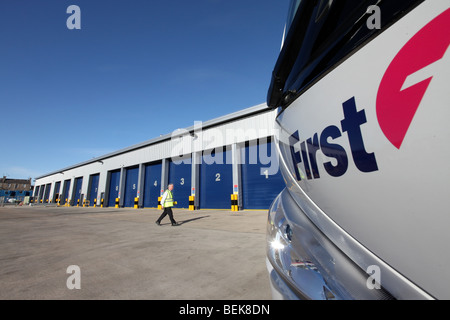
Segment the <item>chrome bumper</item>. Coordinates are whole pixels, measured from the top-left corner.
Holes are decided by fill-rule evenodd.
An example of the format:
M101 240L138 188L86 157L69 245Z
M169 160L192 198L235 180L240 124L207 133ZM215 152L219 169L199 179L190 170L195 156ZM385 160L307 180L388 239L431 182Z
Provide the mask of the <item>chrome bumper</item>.
M381 287L373 285L373 280L370 275L360 268L341 251L313 224L297 205L286 188L276 199L269 210L267 229L267 268L269 273L273 299L302 299L325 300L368 300L393 299L395 298ZM288 211L296 216L295 223L288 220L286 215Z

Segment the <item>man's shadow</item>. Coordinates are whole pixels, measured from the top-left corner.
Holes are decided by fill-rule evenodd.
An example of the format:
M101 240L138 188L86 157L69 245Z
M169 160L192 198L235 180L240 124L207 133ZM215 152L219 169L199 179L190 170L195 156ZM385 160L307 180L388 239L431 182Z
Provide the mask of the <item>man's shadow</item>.
M207 216L198 217L194 218L185 220L178 221L179 226L180 225L191 222L197 220L205 218L210 217L209 215Z

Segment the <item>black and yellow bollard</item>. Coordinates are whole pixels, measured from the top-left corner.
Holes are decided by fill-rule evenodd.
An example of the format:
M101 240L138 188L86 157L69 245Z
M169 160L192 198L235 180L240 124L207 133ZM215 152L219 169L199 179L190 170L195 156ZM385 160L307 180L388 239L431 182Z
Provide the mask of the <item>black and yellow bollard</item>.
M115 201L115 208L119 208L119 202L120 198L116 198Z
M190 211L194 211L195 209L195 196L189 196L189 209Z
M158 210L160 210L162 209L161 203L162 197L158 197L158 208L157 206Z
M78 199L77 202L77 207L79 207L80 203L80 199Z
M105 207L104 206L104 200L102 197L101 202L101 208Z
M238 195L236 194L232 194L231 197L231 211L239 211L238 206Z
M138 209L139 207L139 197L135 197L134 200L134 209Z

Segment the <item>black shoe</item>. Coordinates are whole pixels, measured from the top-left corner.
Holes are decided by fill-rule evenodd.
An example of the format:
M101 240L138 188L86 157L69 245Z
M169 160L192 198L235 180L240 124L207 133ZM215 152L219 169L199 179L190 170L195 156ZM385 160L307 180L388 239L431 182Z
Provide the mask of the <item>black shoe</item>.
M181 225L177 222L173 223L172 222L172 226L177 226Z
M158 221L156 221L155 224L159 226L161 226L160 222Z

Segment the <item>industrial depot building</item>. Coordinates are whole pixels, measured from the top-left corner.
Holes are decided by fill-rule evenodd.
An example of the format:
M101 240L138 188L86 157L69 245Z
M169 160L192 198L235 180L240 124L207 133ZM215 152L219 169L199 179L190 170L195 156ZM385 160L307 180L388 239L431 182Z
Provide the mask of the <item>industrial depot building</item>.
M170 183L174 183L174 198L177 204L174 208L199 209L230 209L234 198L233 205L237 205L239 210L246 209L268 209L271 203L285 186L279 167L278 157L274 142L276 111L269 110L267 105L263 104L249 108L207 122L194 122L193 126L183 129L178 129L169 134L99 157L37 177L35 181L34 196L34 203L40 204L55 203L68 206L91 206L145 208L158 208L158 199Z

